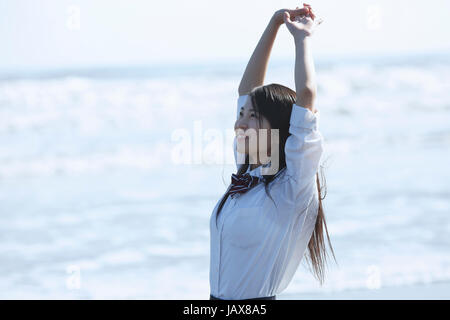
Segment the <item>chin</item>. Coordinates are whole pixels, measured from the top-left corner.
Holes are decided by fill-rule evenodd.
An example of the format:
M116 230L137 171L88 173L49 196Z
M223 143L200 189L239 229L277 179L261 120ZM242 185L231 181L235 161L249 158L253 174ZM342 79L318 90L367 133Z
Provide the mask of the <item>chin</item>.
M249 153L245 150L242 150L238 148L237 151L239 153L248 155L247 154Z

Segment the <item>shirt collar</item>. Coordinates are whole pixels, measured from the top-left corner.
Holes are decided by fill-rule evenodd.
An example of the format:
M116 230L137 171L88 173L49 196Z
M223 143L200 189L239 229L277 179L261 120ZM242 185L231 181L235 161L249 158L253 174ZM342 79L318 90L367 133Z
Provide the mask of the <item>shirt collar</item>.
M261 165L257 167L252 170L250 170L250 164L248 167L246 172L253 176L262 177L261 169L264 167L270 167L271 163L271 161L270 160L267 164Z

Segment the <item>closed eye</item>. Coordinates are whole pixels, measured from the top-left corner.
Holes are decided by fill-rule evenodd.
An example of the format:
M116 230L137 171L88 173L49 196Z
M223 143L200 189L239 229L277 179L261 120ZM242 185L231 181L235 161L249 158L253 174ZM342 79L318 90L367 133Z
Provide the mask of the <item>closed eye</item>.
M256 115L257 114L253 113L250 115L256 117ZM239 114L241 117L243 113L241 112Z

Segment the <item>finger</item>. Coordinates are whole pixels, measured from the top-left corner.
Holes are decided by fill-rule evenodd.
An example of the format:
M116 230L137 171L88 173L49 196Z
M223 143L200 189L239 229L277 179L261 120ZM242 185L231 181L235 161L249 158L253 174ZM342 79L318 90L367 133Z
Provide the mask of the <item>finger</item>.
M308 10L307 8L300 8L296 7L298 8L294 10L290 10L290 12L297 15L305 14L309 11Z
M283 15L283 19L285 23L292 23L292 21L291 21L289 12L285 11Z
M308 14L313 20L315 19L316 15L314 13L312 9L309 9Z

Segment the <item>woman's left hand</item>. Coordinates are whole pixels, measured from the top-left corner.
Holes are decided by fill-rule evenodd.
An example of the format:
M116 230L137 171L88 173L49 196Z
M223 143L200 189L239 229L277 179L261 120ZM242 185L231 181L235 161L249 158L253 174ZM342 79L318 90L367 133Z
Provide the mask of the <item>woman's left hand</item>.
M309 15L314 19L314 15L311 10L310 6L306 4L305 3L303 8L296 7L298 8L294 9L281 9L275 12L272 18L275 24L279 26L283 24L284 22L284 12L288 12L291 18L291 19L295 19L298 17Z
M314 32L317 26L323 22L323 19L320 18L315 20L315 16L312 12L312 9L308 6L309 14L304 16L298 16L293 18L287 11L283 13L284 22L292 35L296 38L300 38L307 37L311 36Z

